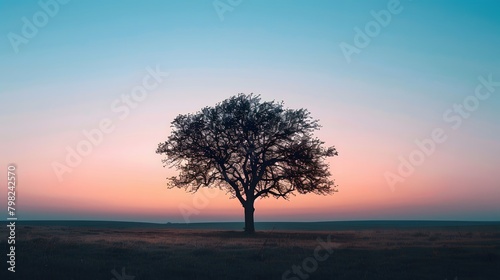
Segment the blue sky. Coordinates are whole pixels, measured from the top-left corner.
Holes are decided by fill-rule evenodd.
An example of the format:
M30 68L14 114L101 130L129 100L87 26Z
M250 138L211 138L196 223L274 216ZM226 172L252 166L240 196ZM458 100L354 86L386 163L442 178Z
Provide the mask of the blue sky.
M208 71L221 71L227 80L232 80L235 71L250 71L260 80L269 79L268 71L279 71L283 76L292 75L307 77L319 74L342 79L357 79L362 84L404 86L410 84L420 90L418 94L449 102L454 97L431 92L435 83L461 86L474 84L479 73L498 73L499 57L496 48L500 45L498 12L500 4L495 1L401 1L402 13L393 16L390 24L358 55L354 55L352 64L347 64L338 45L342 42L352 43L356 26L361 28L373 19L369 11L385 9L389 1L351 1L244 1L232 11L224 13L224 21L220 21L211 1L149 1L139 4L134 1L122 1L119 5L112 1L71 1L60 9L28 44L19 46L20 52L15 54L9 40L2 40L0 46L2 65L0 70L4 80L1 90L14 90L31 85L35 86L51 84L55 81L61 86L86 80L96 84L111 84L114 77L125 75L150 64L158 63L174 71L201 69ZM1 32L6 35L10 32L19 33L22 27L21 16L30 17L40 9L36 1L2 1L2 23ZM56 91L43 97L47 100L63 100L71 95ZM389 96L374 95L354 100L358 102L371 102L373 98L384 98Z

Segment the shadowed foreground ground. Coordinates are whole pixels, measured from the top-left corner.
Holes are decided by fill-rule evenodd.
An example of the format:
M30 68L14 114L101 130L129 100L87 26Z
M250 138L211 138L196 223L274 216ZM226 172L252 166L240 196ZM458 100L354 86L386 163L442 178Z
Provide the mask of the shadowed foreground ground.
M138 280L143 279L281 279L285 271L292 270L292 266L305 264L306 268L301 268L302 278L292 272L284 279L370 279L435 279L439 280L496 279L500 276L500 226L469 226L454 228L433 228L373 229L330 231L260 231L253 237L237 231L198 230L163 228L131 228L41 225L30 225L17 227L16 273L6 272L6 239L2 238L2 279L83 279L87 280L94 279ZM332 242L331 254L320 246L318 238L326 242L329 234ZM4 237L8 235L3 224L1 233Z

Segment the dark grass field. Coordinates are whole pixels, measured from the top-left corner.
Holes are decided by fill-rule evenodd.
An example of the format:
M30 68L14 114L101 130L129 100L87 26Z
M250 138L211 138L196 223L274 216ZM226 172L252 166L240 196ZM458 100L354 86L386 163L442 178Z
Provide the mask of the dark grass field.
M341 222L319 223L257 223L256 228L261 230L250 236L241 232L241 223L197 224L184 225L174 224L162 225L156 224L93 222L20 222L16 229L16 273L7 272L7 230L4 222L1 229L2 266L1 279L48 279L52 280L93 279L139 280L144 279L363 279L434 279L442 280L491 279L500 279L500 223L432 222ZM297 274L292 271L294 265L300 270ZM318 238L324 242L322 248ZM289 269L289 274L282 276Z

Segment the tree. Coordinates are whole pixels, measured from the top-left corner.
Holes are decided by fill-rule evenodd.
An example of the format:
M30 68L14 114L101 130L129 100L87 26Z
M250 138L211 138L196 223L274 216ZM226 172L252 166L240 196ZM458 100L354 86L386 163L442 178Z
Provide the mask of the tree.
M202 187L216 187L229 193L232 198L237 198L243 207L245 216L245 232L254 233L254 203L257 198L271 197L288 199L295 192L302 194L311 193L326 195L337 191L335 183L330 177L329 165L325 162L325 158L339 155L334 147L324 147L323 142L313 136L313 132L321 127L316 120L312 119L306 108L297 110L285 108L282 102L262 102L259 95L249 94L239 94L193 114L178 115L171 123L172 131L166 142L159 143L156 153L167 156L162 161L164 165L177 168L180 175L168 178L170 188L185 188L189 191L196 192Z

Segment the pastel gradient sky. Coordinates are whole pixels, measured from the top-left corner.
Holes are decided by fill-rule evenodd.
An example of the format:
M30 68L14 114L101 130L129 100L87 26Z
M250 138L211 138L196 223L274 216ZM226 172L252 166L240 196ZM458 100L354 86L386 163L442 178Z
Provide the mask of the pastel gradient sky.
M298 195L288 201L269 199L256 201L256 221L302 221L390 219L457 220L500 220L500 86L495 86L487 98L474 99L480 76L500 82L500 2L495 0L461 1L401 0L399 12L364 46L347 61L339 45L343 42L355 46L356 27L362 29L374 19L371 11L385 10L391 1L284 1L244 0L219 17L212 0L196 1L72 1L59 5L47 23L15 47L11 42L12 34L23 36L24 16L32 23L35 14L43 10L37 1L0 1L0 122L1 128L0 150L1 210L7 207L6 169L10 162L18 166L17 208L19 219L86 219L163 222L184 222L179 206L198 208L199 213L190 217L190 221L243 221L243 207L223 193L217 193L200 207L201 196L166 188L166 178L176 172L163 167L155 149L169 134L171 121L179 114L194 112L238 93L259 93L264 100L283 100L289 108L307 108L323 127L316 135L339 150L339 156L329 161L339 192L332 196ZM413 173L391 187L384 176L389 172L397 175L401 157L407 159L418 148L414 140L428 138L437 127L447 136ZM98 128L102 119L109 119L114 127L82 160L59 180L53 168L55 162L65 164L68 152L86 138L82 132ZM112 108L114 103L124 107L121 96L129 96L148 74L148 66L171 74L125 115ZM468 100L467 117L462 117L453 107ZM489 91L482 86L483 95Z

